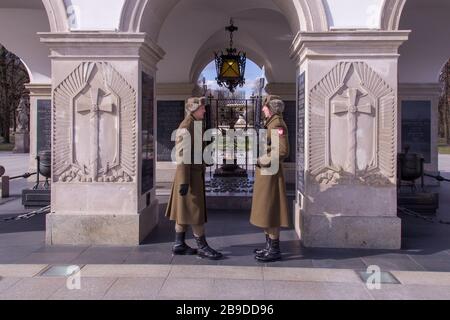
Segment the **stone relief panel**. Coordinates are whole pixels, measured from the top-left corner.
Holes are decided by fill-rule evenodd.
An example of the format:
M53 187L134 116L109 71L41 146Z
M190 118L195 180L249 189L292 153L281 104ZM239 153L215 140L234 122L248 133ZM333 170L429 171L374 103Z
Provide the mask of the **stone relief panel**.
M381 77L364 62L341 62L330 71L310 92L309 137L310 176L319 184L341 184L386 185L395 184L396 166L396 93Z
M108 62L83 62L54 90L53 131L54 151L53 158L53 174L55 182L75 183L80 182L133 182L136 178L136 92L119 73Z

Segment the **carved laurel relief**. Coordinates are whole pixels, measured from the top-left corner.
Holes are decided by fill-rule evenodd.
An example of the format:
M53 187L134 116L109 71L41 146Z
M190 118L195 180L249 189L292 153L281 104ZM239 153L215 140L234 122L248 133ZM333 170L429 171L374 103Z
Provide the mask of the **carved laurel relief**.
M53 164L55 182L133 182L136 178L136 92L119 73L108 62L83 62L54 90L53 130L54 150Z
M357 184L381 186L395 183L396 167L396 95L394 90L373 70L365 62L340 62L310 91L309 139L310 176L317 182L321 184Z

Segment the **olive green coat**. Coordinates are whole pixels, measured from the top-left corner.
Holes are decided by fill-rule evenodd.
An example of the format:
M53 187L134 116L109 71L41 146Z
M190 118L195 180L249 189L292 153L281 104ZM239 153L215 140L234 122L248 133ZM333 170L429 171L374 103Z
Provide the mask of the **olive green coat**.
M266 123L268 148L267 153L261 156L258 160L258 164L256 169L254 191L250 223L261 228L277 228L290 226L290 221L288 213L288 209L284 171L282 166L284 161L289 155L288 129L281 115L273 115ZM279 168L274 175L264 175L262 170L266 168L270 167L270 156L279 157ZM279 137L279 149L277 150L276 145L272 143L271 138L272 130L276 131Z
M180 134L177 138L176 143L176 151L177 167L174 182L172 188L171 196L166 211L166 217L180 225L204 225L207 221L205 195L205 165L201 164L194 164L194 124L196 120L192 115L188 115L179 127L180 133L184 130L184 134ZM190 135L191 143L191 160L190 164L183 163L183 149L189 138L187 131ZM189 190L187 196L181 196L179 191L182 184L189 184Z

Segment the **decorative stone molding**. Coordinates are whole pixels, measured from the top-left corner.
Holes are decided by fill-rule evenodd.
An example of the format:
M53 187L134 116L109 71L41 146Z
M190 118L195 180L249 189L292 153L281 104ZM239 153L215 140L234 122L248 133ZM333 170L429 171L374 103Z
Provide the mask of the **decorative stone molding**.
M177 5L180 0L125 0L122 11L121 20L119 26L119 30L125 32L146 32L152 40L157 40L160 31L163 24L171 10Z
M403 10L407 0L385 0L384 5L382 10L381 23L381 30L398 30L399 28L400 22L402 15Z
M57 0L42 0L44 6L47 13L48 18L51 32L65 32L69 31L69 27L67 15L66 8L63 1Z
M128 32L135 32L139 30L143 13L148 2L144 0L125 0L125 2L122 11L120 25L119 27L121 31Z
M266 87L265 86L265 91L269 94L273 95L277 95L281 97L286 100L296 100L296 83L277 83L271 82L273 83L268 83Z
M316 182L323 184L353 184L376 185L394 184L396 172L396 152L397 136L396 129L397 113L396 108L397 104L395 91L372 69L364 62L340 62L310 91L309 133L309 172Z
M322 1L312 0L292 0L288 1L284 0L273 0L274 2L280 9L288 21L294 35L295 33L301 31L308 31L312 32L327 31L329 30L328 21L325 7Z
M390 180L382 175L378 173L374 173L369 171L358 171L356 176L348 173L343 170L338 172L330 169L324 169L323 172L315 176L311 176L312 180L320 184L329 185L360 185L381 186L390 185L392 184Z
M49 47L51 52L50 57L53 61L74 59L82 57L84 59L98 60L104 57L119 59L137 59L141 57L142 61L149 70L156 71L156 64L164 57L165 53L161 48L144 33L95 32L68 32L64 33L38 33L42 41Z
M307 58L314 59L334 59L365 58L388 58L386 57L398 58L398 49L408 38L410 31L335 31L331 32L301 32L295 38L291 47L291 58L300 66Z
M136 156L137 152L136 121L136 92L118 72L107 62L83 62L61 83L55 88L53 95L53 176L55 182L133 182L136 178Z
M439 98L442 93L442 87L440 83L399 83L399 95L403 96L418 97L435 97Z
M160 97L169 97L180 96L184 97L185 96L186 98L192 96L194 90L196 86L196 84L192 83L157 83L156 88L156 90L157 98L160 99Z
M123 32L146 32L154 40L156 40L163 23L170 12L178 3L181 0L125 0L124 6L122 12L119 30ZM294 35L299 31L328 31L328 22L325 9L322 1L314 0L272 0L279 8L288 21ZM152 23L144 26L147 20L152 19ZM146 15L152 15L146 20L144 19Z
M51 84L42 84L34 83L30 83L25 85L26 89L30 91L30 97L37 96L51 96Z

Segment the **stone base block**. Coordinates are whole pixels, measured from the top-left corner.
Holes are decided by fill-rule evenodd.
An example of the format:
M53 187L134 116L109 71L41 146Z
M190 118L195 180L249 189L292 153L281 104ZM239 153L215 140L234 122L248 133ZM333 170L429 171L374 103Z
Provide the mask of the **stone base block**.
M15 153L29 153L30 151L30 134L28 133L16 133L15 136L15 147L13 151Z
M26 189L22 191L22 204L26 209L33 208L40 208L48 206L51 204L51 190L40 190Z
M376 249L397 250L401 248L401 221L398 217L386 216L373 217L343 216L328 216L324 214L304 214L296 207L296 229L304 246L310 248L335 248L358 249Z
M155 200L152 205L145 209L140 214L120 215L60 215L53 213L47 216L46 241L48 245L100 245L123 246L136 246L142 243L143 241L157 225L159 221L159 213L158 215L159 203Z
M10 195L10 190L9 185L10 187L10 178L7 176L2 176L4 177L0 177L0 198L8 198Z

